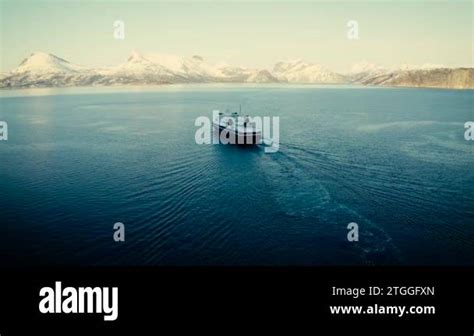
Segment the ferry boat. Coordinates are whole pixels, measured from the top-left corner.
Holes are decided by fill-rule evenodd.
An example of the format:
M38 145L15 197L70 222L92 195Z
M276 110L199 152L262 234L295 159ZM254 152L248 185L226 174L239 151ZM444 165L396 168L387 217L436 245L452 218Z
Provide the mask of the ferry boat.
M242 116L236 112L229 114L220 112L217 120L213 120L213 125L220 136L224 132L228 133L224 136L229 139L229 144L246 145L257 145L262 143L262 130L251 119L249 115Z

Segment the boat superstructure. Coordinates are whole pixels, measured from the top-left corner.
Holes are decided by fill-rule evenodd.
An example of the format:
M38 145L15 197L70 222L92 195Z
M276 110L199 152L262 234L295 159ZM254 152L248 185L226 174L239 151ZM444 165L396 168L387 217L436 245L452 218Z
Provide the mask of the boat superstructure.
M259 125L248 115L243 116L236 112L228 113L224 113L220 112L217 120L213 120L213 124L220 137L228 139L228 144L247 145L257 145L262 143L262 134L261 125Z

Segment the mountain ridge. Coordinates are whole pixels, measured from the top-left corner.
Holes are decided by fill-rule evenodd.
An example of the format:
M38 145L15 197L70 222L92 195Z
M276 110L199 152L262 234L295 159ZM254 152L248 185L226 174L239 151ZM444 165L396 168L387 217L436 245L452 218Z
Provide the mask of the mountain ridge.
M317 63L306 62L301 59L277 62L271 69L258 69L235 66L221 63L216 65L208 63L204 58L198 55L187 57L164 54L143 54L133 51L125 62L115 66L91 68L72 63L58 56L43 52L35 52L21 62L17 68L0 76L0 88L60 87L65 86L101 86L134 84L139 85L230 82L239 83L277 83L314 84L354 84L374 86L425 87L464 89L474 87L474 68L451 68L428 64L420 67L404 65L398 68L387 69L368 62L363 62L354 66L349 73L343 74L332 71Z

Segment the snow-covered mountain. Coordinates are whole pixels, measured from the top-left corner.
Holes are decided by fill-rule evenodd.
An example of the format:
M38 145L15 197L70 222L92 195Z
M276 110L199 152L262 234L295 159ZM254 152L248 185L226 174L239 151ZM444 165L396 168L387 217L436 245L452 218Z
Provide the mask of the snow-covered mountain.
M127 61L117 66L108 67L95 69L94 72L98 75L102 77L102 81L109 85L114 84L155 84L183 82L187 80L180 74L178 74L161 64L154 62L147 57L136 52L133 52L130 56Z
M436 68L420 69L419 68L406 70L400 69L387 71L383 73L368 75L354 80L355 83L366 85L386 86L407 87L423 87L459 89L474 88L474 68Z
M391 70L371 62L363 61L362 62L356 63L351 66L351 70L347 73L347 77L351 83L360 83L370 78L374 78L379 76L383 76L391 72Z
M387 68L364 61L353 65L351 71L347 74L351 83L367 85L384 86L419 87L452 88L460 89L465 88L474 88L474 68L452 68L439 64L434 64L428 63L420 65L404 64Z
M191 81L207 81L213 78L219 77L218 71L215 66L206 62L203 57L196 55L189 57L181 57L173 55L161 54L151 54L144 56L155 64L158 64L168 69L177 75L186 78Z
M247 82L258 83L265 83L278 82L279 80L275 77L267 70L261 70L251 74L246 80Z
M142 84L189 83L222 82L267 82L278 81L267 70L251 69L226 65L221 63L216 65L208 63L200 56L185 57L163 54L141 54L134 51L126 62L115 66L96 68L88 68L71 63L54 55L45 53L35 53L28 57L15 69L0 78L0 87L37 87L95 85Z
M284 61L276 63L273 69L273 74L281 81L286 81L292 83L321 83L328 84L345 83L346 79L344 76L323 68L320 64L308 63L301 60L295 60L293 61Z
M182 83L199 83L214 82L263 83L276 82L328 84L351 83L368 85L423 86L467 88L474 88L474 68L447 69L434 65L425 65L420 67L404 65L394 69L387 69L368 62L362 62L354 65L349 73L342 75L326 69L319 64L306 62L301 60L278 62L271 71L264 69L253 69L229 65L224 63L213 64L208 62L201 56L183 57L164 54L141 54L134 51L124 63L114 66L98 68L89 68L75 64L54 55L38 51L22 61L18 67L7 73L2 73L0 77L0 88L45 87L135 84L135 85Z
M93 70L70 62L54 55L42 52L37 52L32 54L21 62L19 66L10 72L5 74L0 79L0 87L47 87L56 86L79 85L89 85L94 78L94 74Z
M244 67L234 66L223 63L219 63L216 67L218 75L220 81L227 82L245 82L249 80L251 76L261 71L257 69L251 69Z
M62 73L68 74L75 73L87 70L86 68L76 64L71 63L63 59L53 55L42 52L37 52L32 54L27 58L23 60L17 68L11 72L18 74L31 73L43 74Z

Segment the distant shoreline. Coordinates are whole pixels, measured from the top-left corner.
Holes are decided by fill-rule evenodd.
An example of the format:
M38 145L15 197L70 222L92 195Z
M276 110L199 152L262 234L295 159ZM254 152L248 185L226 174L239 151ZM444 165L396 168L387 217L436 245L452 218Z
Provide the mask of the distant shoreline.
M0 98L5 97L25 96L24 92L28 96L43 96L67 94L82 94L80 93L91 94L96 93L98 88L103 93L109 92L113 93L118 91L130 93L135 92L148 92L168 90L177 91L180 89L186 90L193 89L205 89L254 88L273 88L277 89L282 88L307 89L311 88L328 89L428 89L466 91L474 90L474 88L425 87L417 86L392 86L374 85L352 84L327 84L305 83L184 83L169 83L165 84L149 84L137 85L133 84L127 85L96 85L80 86L22 87L0 88Z
M339 73L329 70L318 64L300 60L282 61L275 64L271 70L263 69L251 69L228 65L212 65L199 56L183 57L174 56L170 59L161 55L146 56L133 52L126 62L114 67L102 68L89 68L75 64L52 54L37 51L22 61L16 69L4 74L0 78L0 88L76 87L87 86L97 87L120 86L154 86L204 84L236 84L311 85L360 85L380 87L411 87L457 89L474 89L474 68L452 68L444 67L387 69L373 66L367 66L349 73Z

